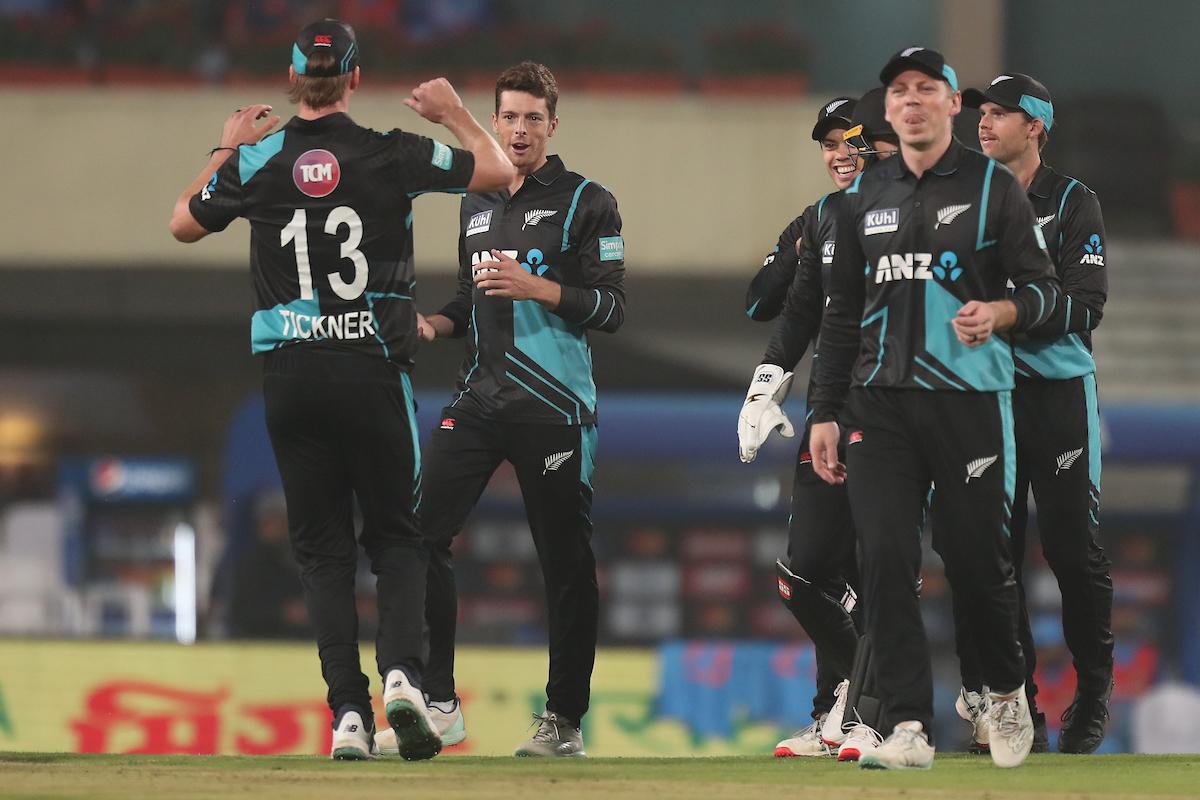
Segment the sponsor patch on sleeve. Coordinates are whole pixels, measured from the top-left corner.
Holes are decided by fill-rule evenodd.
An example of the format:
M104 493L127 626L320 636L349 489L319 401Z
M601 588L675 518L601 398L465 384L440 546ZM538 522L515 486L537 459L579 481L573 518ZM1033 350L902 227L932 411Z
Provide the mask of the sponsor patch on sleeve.
M433 166L446 171L450 170L453 162L453 152L450 147L440 142L434 140L433 145L433 150L431 162Z
M624 248L623 237L619 236L612 237L600 237L598 241L600 261L620 261L624 259Z

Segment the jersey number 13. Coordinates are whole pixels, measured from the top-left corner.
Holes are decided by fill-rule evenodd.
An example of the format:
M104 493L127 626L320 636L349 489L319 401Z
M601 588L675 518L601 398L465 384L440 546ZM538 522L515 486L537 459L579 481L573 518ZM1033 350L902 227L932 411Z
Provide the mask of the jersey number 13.
M366 289L368 278L368 262L363 253L357 249L363 234L361 219L351 207L340 206L331 210L324 226L324 233L335 236L343 225L349 230L345 241L340 242L339 259L350 259L354 266L354 274L351 282L346 282L338 270L329 274L328 279L331 288L338 297L348 301L358 299ZM308 249L307 226L307 213L305 209L296 209L291 221L281 230L280 241L282 248L293 242L295 246L300 299L310 300L314 297L313 282Z

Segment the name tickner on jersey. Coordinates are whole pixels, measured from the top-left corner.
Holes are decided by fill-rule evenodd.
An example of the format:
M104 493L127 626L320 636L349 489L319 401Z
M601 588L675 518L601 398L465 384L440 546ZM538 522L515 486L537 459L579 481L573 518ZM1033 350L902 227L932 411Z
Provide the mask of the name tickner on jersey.
M337 315L325 315L315 316L299 314L289 309L279 309L279 313L283 320L282 336L286 338L355 340L377 335L373 313L369 311L352 311Z

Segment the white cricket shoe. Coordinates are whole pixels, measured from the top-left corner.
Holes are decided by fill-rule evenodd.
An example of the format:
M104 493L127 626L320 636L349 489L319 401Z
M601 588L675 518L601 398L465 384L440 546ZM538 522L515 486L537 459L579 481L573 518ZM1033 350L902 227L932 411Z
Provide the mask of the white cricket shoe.
M880 734L868 725L861 722L848 723L846 736L838 751L838 762L859 761L863 756L873 752L882 744L883 738Z
M970 691L962 687L955 703L955 708L958 715L972 726L971 741L967 750L972 753L988 753L989 743L988 729L984 718L985 696L978 692Z
M850 684L849 680L842 680L835 689L835 702L831 710L825 717L821 727L821 739L831 748L837 748L844 742L846 735L844 728L845 715Z
M442 740L443 747L449 747L460 743L466 739L465 726L465 719L463 714L460 700L456 697L453 703L453 710L448 712L435 705L428 705L429 714ZM395 731L389 728L375 733L375 741L382 755L399 755L399 751Z
M993 761L999 767L1007 768L1019 766L1029 754L1033 744L1034 728L1025 693L1024 683L1011 695L1002 695L992 692L987 693L984 715L989 741L989 746Z
M774 757L815 757L828 756L833 754L832 750L823 740L821 733L822 719L818 719L807 727L797 732L790 737L779 742L776 746L774 752Z
M931 769L936 751L929 743L921 723L917 721L907 721L896 725L891 735L872 751L863 755L859 760L859 768L872 769Z
M360 713L356 711L348 711L343 713L332 735L331 758L337 760L364 760L378 758L379 751L371 734Z
M412 686L402 670L394 669L389 671L385 679L385 688L383 697L385 714L396 738L398 754L407 760L420 760L432 758L441 751L442 740L426 705L424 696L420 690Z

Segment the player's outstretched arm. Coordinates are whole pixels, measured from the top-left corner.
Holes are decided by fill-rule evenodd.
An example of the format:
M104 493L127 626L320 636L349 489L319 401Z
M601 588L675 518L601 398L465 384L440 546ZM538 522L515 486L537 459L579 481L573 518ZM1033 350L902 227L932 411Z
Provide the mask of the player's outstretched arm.
M212 151L208 164L176 200L170 223L171 234L180 242L189 243L197 241L210 233L195 218L189 208L191 198L207 185L218 170L240 145L256 143L269 133L281 120L278 115L268 118L272 109L270 105L256 104L238 109L225 120L218 146ZM268 119L264 124L257 125L258 120Z
M472 153L475 160L474 171L466 190L472 192L497 191L510 185L516 177L515 169L492 136L481 126L464 106L451 84L443 77L424 82L412 90L412 95L403 102L426 119L444 126L453 133L464 148Z

